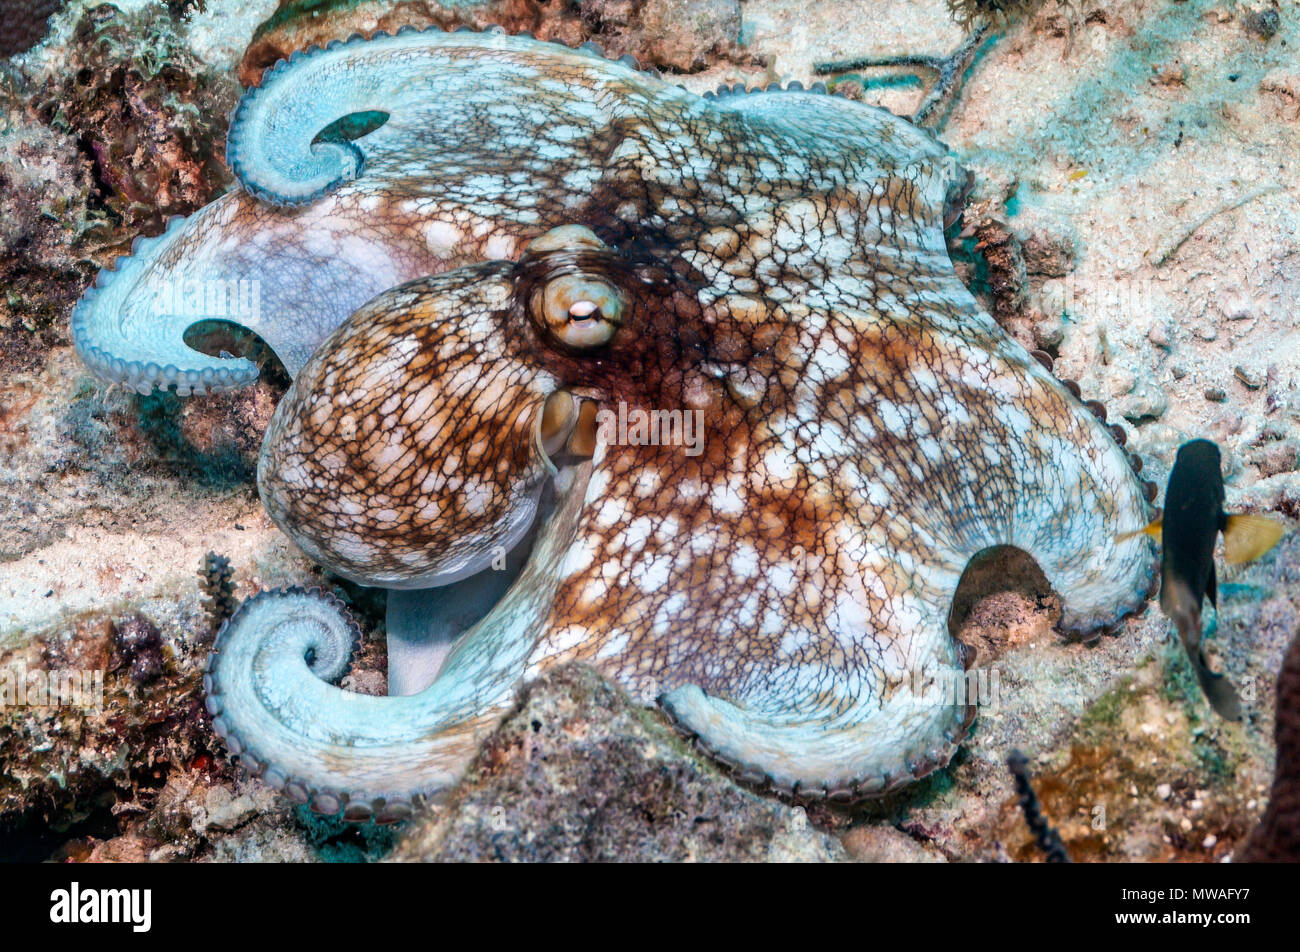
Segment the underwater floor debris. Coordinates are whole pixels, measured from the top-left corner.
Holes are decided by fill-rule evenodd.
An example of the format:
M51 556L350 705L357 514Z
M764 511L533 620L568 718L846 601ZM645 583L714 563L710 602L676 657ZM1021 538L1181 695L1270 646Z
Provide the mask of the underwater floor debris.
M463 4L444 18L433 4L339 3L304 27L292 4L209 2L202 8L71 2L52 19L48 38L0 68L0 206L0 454L0 670L11 673L0 721L0 857L25 860L364 861L379 859L670 859L1041 861L1004 764L1011 749L1023 749L1041 808L1075 861L1219 861L1238 856L1270 801L1273 784L1275 679L1300 622L1300 546L1293 531L1260 562L1220 571L1211 658L1242 692L1244 720L1225 723L1207 706L1185 657L1155 605L1092 642L1061 634L1062 595L1011 551L968 573L948 628L974 651L973 670L997 673L997 692L952 760L911 786L854 805L772 795L742 761L730 772L674 730L669 719L587 668L563 668L526 682L466 749L467 776L396 827L344 824L294 806L231 761L204 705L203 671L215 634L238 600L284 586L320 587L346 604L360 637L341 684L376 699L389 691L390 632L382 595L314 565L266 515L255 485L258 447L289 382L269 357L236 335L214 346L254 356L264 377L250 389L200 397L131 394L97 381L72 352L68 314L95 272L174 215L195 212L231 186L225 160L227 118L240 91L281 55L360 30L501 25L637 58L693 92L814 82L814 62L860 56L947 52L963 38L942 0L870 4L870 30L843 27L863 20L862 3L712 2L592 4L593 15L528 25L502 20L496 3ZM1300 168L1285 159L1300 147L1300 23L1293 7L1270 19L1266 4L1129 2L1031 5L979 52L938 133L974 178L962 220L947 236L958 276L1009 336L1102 406L1147 479L1163 487L1178 446L1201 435L1222 447L1229 507L1270 514L1294 529L1300 508L1300 341L1294 304L1300 289ZM864 71L836 76L829 91L910 115L926 92L917 82ZM81 672L102 672L103 695L83 680L81 705L48 703ZM17 671L48 673L45 695L12 692ZM1284 803L1269 822L1295 823Z

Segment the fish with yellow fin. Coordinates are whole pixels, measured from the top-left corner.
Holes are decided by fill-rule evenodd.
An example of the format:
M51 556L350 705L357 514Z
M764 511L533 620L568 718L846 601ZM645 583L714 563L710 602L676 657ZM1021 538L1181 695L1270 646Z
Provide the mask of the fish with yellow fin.
M1219 448L1209 440L1197 439L1180 446L1167 486L1163 516L1137 532L1124 534L1120 539L1144 533L1162 541L1161 609L1174 623L1209 703L1224 719L1237 720L1241 715L1241 705L1236 691L1226 676L1213 672L1207 664L1202 645L1201 607L1206 596L1217 609L1215 550L1218 533L1223 532L1225 560L1232 564L1248 562L1263 556L1279 541L1285 529L1278 523L1264 516L1244 514L1229 515L1223 511L1225 495Z

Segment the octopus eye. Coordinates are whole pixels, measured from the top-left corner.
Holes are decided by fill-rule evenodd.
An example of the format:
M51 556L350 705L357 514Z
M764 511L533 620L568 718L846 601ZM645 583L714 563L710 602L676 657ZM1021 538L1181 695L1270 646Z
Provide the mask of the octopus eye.
M591 351L609 344L623 324L629 308L627 296L619 280L623 264L618 255L587 227L580 225L564 225L552 229L530 242L520 263L531 291L525 297L532 320L552 340L570 351Z
M568 274L548 280L533 296L532 305L534 316L559 343L576 350L589 350L607 345L622 324L626 303L624 294L618 287L601 278L580 274Z

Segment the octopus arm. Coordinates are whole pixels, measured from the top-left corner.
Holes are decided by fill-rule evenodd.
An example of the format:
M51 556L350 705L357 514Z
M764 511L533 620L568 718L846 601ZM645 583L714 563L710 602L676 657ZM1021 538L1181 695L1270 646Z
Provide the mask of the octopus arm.
M911 357L884 376L879 351L863 356L860 419L844 428L850 439L841 489L843 494L864 493L885 504L880 523L892 550L904 552L915 564L960 571L983 550L1010 545L1032 556L1063 602L1062 630L1084 636L1111 627L1144 605L1156 577L1155 547L1147 537L1125 534L1151 520L1150 485L1140 478L1130 457L1101 418L1023 348L1005 336L953 278L947 293L954 311L919 316L914 323L892 329Z
M263 86L245 93L228 134L228 160L241 186L188 218L173 220L163 235L139 239L129 254L101 273L72 314L72 336L81 358L99 378L139 393L172 387L186 395L249 385L258 374L250 360L197 349L186 335L203 320L226 320L258 334L294 377L323 340L357 308L385 290L420 277L487 260L506 258L546 227L571 221L590 198L615 115L644 113L663 99L698 106L696 97L592 53L520 37L431 30L343 43L297 55L268 73ZM389 116L381 125L359 124L348 139L344 121L359 114Z
M345 691L327 682L344 674L356 630L335 599L320 592L294 589L263 593L245 603L219 634L204 682L215 728L246 766L298 802L309 802L319 811L355 819L401 820L418 797L456 782L484 737L508 709L528 657L544 625L556 585L556 566L575 534L590 466L582 463L559 473L560 499L539 531L532 558L501 601L454 645L436 681L419 693L401 697L371 697Z
M793 695L784 690L751 693L740 701L714 696L695 684L680 686L660 697L662 707L714 757L731 767L742 779L771 786L785 794L849 800L884 794L947 764L973 718L974 707L953 701L963 683L960 665L918 672L914 683L910 675L884 704L868 690L856 695L851 681L834 681L826 688ZM948 636L940 620L933 632L936 638ZM834 696L833 710L827 710L828 691Z
M544 159L564 162L573 147L567 137L548 143L547 131L571 123L584 141L626 106L645 108L651 99L696 103L699 99L684 90L671 90L626 65L593 52L501 33L446 32L431 29L353 38L297 53L265 72L261 86L244 96L234 116L228 137L229 164L246 189L264 201L284 205L312 203L382 163L382 171L428 161L421 149L448 148L444 161L454 164L461 149L446 133L453 121L463 138L504 145L507 153L525 142ZM381 127L367 136L365 148L337 136L321 136L346 118L376 114L388 117ZM544 105L543 111L523 115L520 104Z
M250 384L259 376L256 364L245 358L202 349L203 339L189 336L206 322L226 322L256 333L272 350L294 377L320 343L358 306L391 286L440 268L427 252L387 230L381 221L359 215L361 196L355 192L342 193L302 214L262 204L238 188L188 218L175 218L161 236L136 240L131 253L103 271L75 307L71 319L72 338L79 355L96 377L142 394L173 387L182 395L229 390Z
M774 595L772 577L781 577L783 563L761 560L750 595L723 601L746 624L709 616L707 605L687 626L709 644L679 655L685 663L662 667L660 704L700 745L746 778L798 795L855 798L883 793L947 763L980 704L998 701L971 691L989 688L989 672L965 671L968 652L951 637L947 618L967 564L986 549L1010 545L1031 554L1063 601L1062 629L1084 635L1113 625L1146 603L1157 562L1145 538L1116 540L1116 526L1145 519L1150 509L1124 454L1085 409L1075 413L1052 381L1039 380L1046 400L1060 400L1061 432L1035 428L1033 437L988 423L977 434L949 435L950 450L928 465L916 443L882 454L878 439L868 454L848 440L849 453L823 487L826 510L840 509L837 521L810 550L818 554L797 598ZM637 667L621 657L611 663L635 684ZM969 437L971 453L990 451L988 459L961 458ZM635 615L657 619L655 606L644 606ZM665 587L692 590L684 578ZM886 500L880 482L900 495ZM695 656L713 659L714 664L694 665ZM674 637L693 643L679 628ZM586 652L599 659L602 646Z
M198 277L204 271L201 260L185 256L186 250L206 243L195 234L211 235L207 224L219 220L230 201L229 195L188 219L174 218L160 237L136 239L129 255L119 259L113 267L102 270L73 310L70 333L79 356L96 377L146 395L156 387L174 386L183 394L229 389L251 383L257 376L256 366L247 359L206 354L187 345L184 332L209 312ZM188 259L188 266L168 267L169 263ZM237 295L240 275L231 273Z
M834 495L855 512L880 507L873 528L889 551L901 553L906 564L960 574L969 560L990 547L1013 546L1032 556L1063 601L1062 629L1083 636L1113 626L1145 603L1155 579L1156 549L1146 536L1125 536L1151 521L1154 486L1139 478L1140 463L1128 454L1098 404L1089 404L1000 328L955 276L944 249L937 197L913 206L924 179L889 178L871 193L893 194L904 204L924 210L881 235L864 250L866 269L854 261L840 282L841 302L824 320L810 322L800 349L816 356L801 368L794 404L832 407L811 440L832 476ZM798 443L798 415L770 424ZM908 257L905 275L891 264L890 247ZM859 342L855 348L841 348L843 338Z

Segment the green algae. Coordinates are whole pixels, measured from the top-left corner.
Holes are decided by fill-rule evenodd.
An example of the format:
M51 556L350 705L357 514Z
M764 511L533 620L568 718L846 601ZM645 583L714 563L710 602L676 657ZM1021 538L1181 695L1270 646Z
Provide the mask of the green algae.
M1085 712L1079 722L1078 729L1079 735L1097 739L1105 735L1118 726L1124 710L1132 704L1138 695L1133 689L1135 679L1129 675L1123 677L1117 684L1093 703Z
M294 811L295 823L304 835L308 844L323 862L338 863L353 863L374 862L382 859L395 847L402 824L380 825L373 822L359 823L346 822L338 818L316 814L306 805L300 805Z

